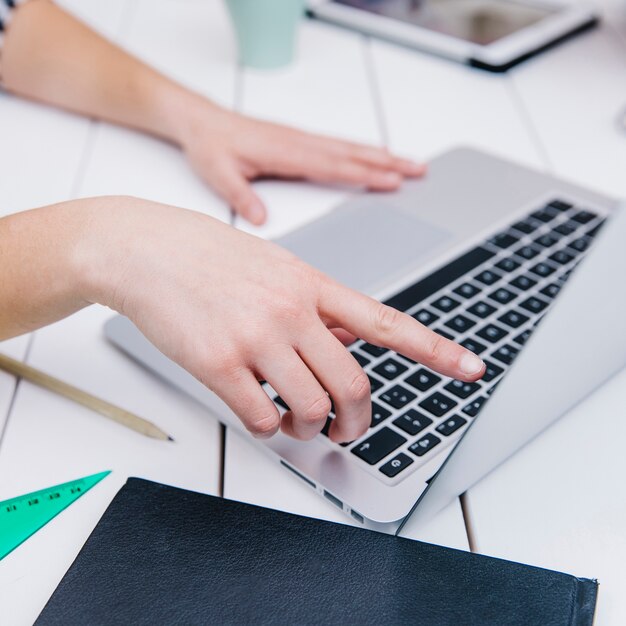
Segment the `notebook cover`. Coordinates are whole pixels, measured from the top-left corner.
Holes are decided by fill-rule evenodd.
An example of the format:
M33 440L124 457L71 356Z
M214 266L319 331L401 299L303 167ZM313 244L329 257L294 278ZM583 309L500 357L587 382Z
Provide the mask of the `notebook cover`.
M592 625L598 583L552 571L281 512L191 492L131 477L118 493L37 620L36 624L187 624L430 624Z

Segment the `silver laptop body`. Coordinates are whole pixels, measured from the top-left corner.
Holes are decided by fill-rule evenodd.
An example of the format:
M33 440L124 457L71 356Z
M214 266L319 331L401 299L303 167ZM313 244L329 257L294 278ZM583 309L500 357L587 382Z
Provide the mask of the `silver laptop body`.
M398 193L356 195L327 215L279 239L279 243L342 282L401 308L440 332L483 348L481 355L491 366L491 381L470 388L440 377L433 385L432 373L396 354L360 342L349 348L360 359L373 382L376 424L358 441L342 448L321 434L311 442L299 442L280 434L269 440L255 440L279 463L364 526L385 532L398 532L410 516L411 523L434 515L626 364L626 293L620 281L626 270L626 215L610 198L469 148L458 148L433 160L426 179L406 183ZM224 424L245 430L227 406L188 373L161 354L127 319L117 315L106 324L105 336L136 361L203 404Z

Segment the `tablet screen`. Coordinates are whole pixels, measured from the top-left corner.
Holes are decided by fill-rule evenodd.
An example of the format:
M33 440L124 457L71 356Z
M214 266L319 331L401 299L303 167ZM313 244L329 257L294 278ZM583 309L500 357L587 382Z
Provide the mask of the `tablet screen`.
M430 30L481 45L488 45L521 29L533 25L548 15L555 13L555 9L505 0L332 0L337 3L364 10L376 14L408 23Z

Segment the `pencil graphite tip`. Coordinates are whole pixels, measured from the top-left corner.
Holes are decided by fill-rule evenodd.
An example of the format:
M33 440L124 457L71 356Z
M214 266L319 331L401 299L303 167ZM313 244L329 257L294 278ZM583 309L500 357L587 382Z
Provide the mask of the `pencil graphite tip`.
M172 437L168 435L168 440L174 442L176 441L172 438Z

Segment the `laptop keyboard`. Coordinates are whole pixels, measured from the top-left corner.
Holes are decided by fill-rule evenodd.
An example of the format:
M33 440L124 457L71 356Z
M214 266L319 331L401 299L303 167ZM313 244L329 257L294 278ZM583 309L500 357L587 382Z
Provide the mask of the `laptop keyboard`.
M372 395L372 417L370 429L359 439L348 444L333 444L327 437L329 427L335 416L331 413L321 434L331 446L343 449L382 478L398 480L457 440L480 411L586 251L604 221L597 214L560 200L554 200L458 258L389 299L386 304L405 312L444 337L454 340L482 357L487 367L484 377L478 382L468 383L441 376L424 366L391 351L359 340L348 348L369 376ZM277 405L287 408L281 397L275 397Z

